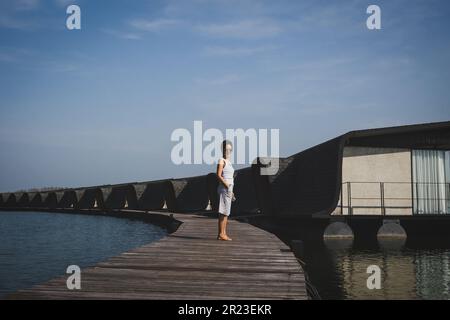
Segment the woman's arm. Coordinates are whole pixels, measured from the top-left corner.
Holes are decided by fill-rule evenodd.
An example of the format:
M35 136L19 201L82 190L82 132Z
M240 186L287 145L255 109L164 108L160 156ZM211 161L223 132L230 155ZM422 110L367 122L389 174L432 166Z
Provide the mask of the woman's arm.
M222 172L224 167L225 162L221 159L218 164L217 167L217 175L220 182L228 189L228 183L224 180L222 176Z

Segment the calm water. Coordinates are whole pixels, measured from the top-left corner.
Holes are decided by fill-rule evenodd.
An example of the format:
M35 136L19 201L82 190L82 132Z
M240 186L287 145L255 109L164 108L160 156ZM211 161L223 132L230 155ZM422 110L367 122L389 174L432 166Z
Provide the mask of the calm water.
M67 266L74 265L84 267L92 265L113 256L164 237L166 233L164 229L141 221L103 216L93 216L77 214L47 213L37 212L0 212L0 298L11 292L48 280L65 273Z
M450 248L412 248L398 242L384 242L374 246L363 246L357 247L351 242L345 242L333 240L323 244L305 247L305 260L310 280L315 286L323 299L450 299ZM367 279L370 274L366 273L368 265L376 265L380 267L381 273L381 289L375 289L369 290L366 285Z

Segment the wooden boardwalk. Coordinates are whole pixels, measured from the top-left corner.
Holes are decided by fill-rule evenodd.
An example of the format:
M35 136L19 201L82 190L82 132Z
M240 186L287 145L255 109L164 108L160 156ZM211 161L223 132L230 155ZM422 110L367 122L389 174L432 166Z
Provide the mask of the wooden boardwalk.
M177 231L158 241L145 245L82 270L80 290L67 290L66 283L67 275L10 295L8 299L307 299L305 280L302 268L288 247L272 234L246 223L230 220L228 229L233 241L217 241L217 220L201 215L174 214L174 218L183 222Z

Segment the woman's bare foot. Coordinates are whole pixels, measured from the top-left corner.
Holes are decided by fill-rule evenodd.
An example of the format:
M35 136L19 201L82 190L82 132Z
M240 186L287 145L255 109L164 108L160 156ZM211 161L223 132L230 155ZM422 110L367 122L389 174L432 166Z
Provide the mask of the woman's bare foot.
M226 235L218 235L217 240L229 241L233 240L231 238Z

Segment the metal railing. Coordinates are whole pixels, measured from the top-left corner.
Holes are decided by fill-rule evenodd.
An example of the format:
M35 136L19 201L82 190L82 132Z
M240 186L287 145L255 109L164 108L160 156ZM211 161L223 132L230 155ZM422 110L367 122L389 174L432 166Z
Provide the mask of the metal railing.
M355 210L362 209L371 211L372 215L374 210L379 211L381 215L386 215L386 211L395 212L400 212L412 214L443 214L450 213L450 183L395 182L343 182L341 186L340 198L338 206L340 209L340 214L346 214L350 215L354 214Z

